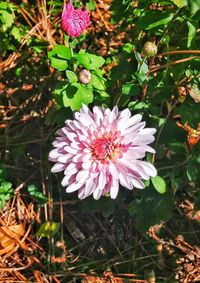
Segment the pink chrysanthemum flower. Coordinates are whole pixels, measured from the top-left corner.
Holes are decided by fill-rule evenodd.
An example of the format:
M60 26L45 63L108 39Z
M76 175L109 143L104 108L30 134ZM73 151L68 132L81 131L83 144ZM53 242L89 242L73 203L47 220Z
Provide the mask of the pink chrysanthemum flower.
M53 144L54 148L49 155L49 160L57 163L52 167L51 172L56 173L64 170L64 177L61 182L68 193L78 190L78 195L81 200L92 194L95 199L99 199L103 195L109 193L111 198L115 199L118 193L119 188L119 184L131 190L135 187L140 189L145 188L142 179L146 180L157 175L157 171L151 163L141 160L145 155L146 152L154 153L154 150L148 145L154 141L153 134L157 131L153 128L145 128L145 122L141 122L142 116L138 114L131 117L131 112L127 109L120 112L116 106L111 110L98 107L94 107L92 113L88 108L85 104L79 112L75 112L75 120L67 120L65 126L57 131L57 137Z
M82 9L81 8L77 9L74 9L74 7L72 3L72 0L70 0L68 4L64 4L61 20L63 30L70 36L74 37L78 37L88 26L90 23L90 15L88 10L82 11Z

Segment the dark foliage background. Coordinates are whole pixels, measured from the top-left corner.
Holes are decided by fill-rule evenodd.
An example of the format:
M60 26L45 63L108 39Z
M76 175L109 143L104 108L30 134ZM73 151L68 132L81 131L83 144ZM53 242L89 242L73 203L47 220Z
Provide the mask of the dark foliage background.
M0 134L0 209L1 213L0 230L0 282L62 282L194 282L200 280L199 252L200 192L200 64L200 38L199 33L200 5L198 0L145 1L119 0L100 0L74 1L75 7L84 6L91 11L91 24L87 31L74 41L61 31L60 22L63 1L48 1L42 0L32 1L1 1L0 6ZM157 128L155 145L156 156L148 155L147 160L155 163L159 177L147 183L145 190L128 191L122 188L115 202L106 197L96 201L91 198L82 201L78 200L76 194L66 194L60 184L60 175L54 176L49 172L51 164L47 160L56 129L62 126L65 120L72 117L74 111L80 109L82 102L90 105L101 105L112 108L116 104L121 109L128 107L133 114L141 113L149 126ZM79 81L79 73L84 68L92 73L92 82L86 86ZM143 47L146 42L150 42L157 50L153 56L148 56Z

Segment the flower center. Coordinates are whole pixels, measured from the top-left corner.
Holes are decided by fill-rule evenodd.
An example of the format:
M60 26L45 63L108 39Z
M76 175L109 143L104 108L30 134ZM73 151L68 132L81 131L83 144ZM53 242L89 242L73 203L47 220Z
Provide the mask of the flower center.
M105 160L109 160L113 158L114 152L117 147L111 140L112 139L104 138L100 138L93 141L93 143L91 145L91 149L92 157L95 159L101 160L101 161Z

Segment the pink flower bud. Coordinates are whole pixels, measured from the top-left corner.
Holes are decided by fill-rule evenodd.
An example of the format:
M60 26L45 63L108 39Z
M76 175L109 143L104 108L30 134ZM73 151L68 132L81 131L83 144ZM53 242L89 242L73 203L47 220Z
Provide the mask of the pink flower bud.
M70 0L68 4L64 4L61 20L63 30L70 36L73 37L77 37L87 28L90 23L90 15L88 10L82 11L82 8L76 9L74 9L74 7L72 3L72 0Z
M84 84L89 84L91 81L92 76L89 70L83 69L79 74L79 81Z

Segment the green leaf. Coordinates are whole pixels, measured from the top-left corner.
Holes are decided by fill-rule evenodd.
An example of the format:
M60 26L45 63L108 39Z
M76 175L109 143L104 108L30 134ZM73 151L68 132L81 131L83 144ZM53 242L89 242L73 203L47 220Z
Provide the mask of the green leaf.
M20 29L18 27L14 26L11 31L11 33L16 40L19 41L21 40L22 36L21 32L20 34Z
M133 104L129 103L129 109L133 109L135 111L140 110L140 111L144 109L148 109L148 104L144 102L137 102L137 100L135 104Z
M73 72L69 70L66 70L66 75L70 83L74 83L77 82L78 79L77 78L76 74Z
M188 28L188 35L187 44L187 48L190 48L192 43L192 42L196 35L196 23L197 25L196 21L189 21L187 22Z
M138 70L139 74L142 74L146 75L147 74L149 70L148 66L144 60L139 66L138 64Z
M60 223L52 222L48 221L46 222L41 225L36 233L36 235L40 237L44 237L48 238L56 235L60 227Z
M187 169L186 173L189 181L191 182L195 182L196 178L197 180L198 172L198 164L195 162L190 161L190 163L189 161L187 165Z
M76 60L84 67L88 69L91 69L91 62L89 57L87 53L83 54L79 54L75 55Z
M175 4L178 8L182 8L187 5L187 0L170 0L171 2Z
M13 13L13 9L15 9L15 5L11 4L13 3L9 3L2 1L1 0L0 7L0 25L2 25L2 31L4 32L13 25L15 17L15 14Z
M122 85L122 94L124 94L130 96L136 96L138 95L140 90L138 86L133 84L133 83L128 82Z
M93 70L97 69L102 66L105 62L105 59L104 61L103 57L88 53L82 50L76 55L75 56L76 60L84 67L89 70Z
M38 190L34 184L32 184L28 186L28 192L29 192L31 197L36 201L41 204L47 203L48 201L48 197L45 196L42 192L38 191Z
M136 79L137 77L138 82L141 84L146 83L148 80L148 78L146 74L138 72L136 72L134 73L135 77Z
M146 74L147 74L149 69L147 63L146 65L145 59L142 59L141 55L137 52L134 53L136 59L138 62L137 70L134 74L133 77L137 79L141 85L142 84L144 83L149 80L148 79L148 78Z
M96 105L100 105L101 107L104 103L105 108L109 107L110 103L110 95L105 91L103 91L95 90L94 103Z
M150 30L154 28L156 28L160 26L168 24L173 18L174 14L170 13L150 10L151 11L148 11L142 16L138 22L138 24L142 29L146 30Z
M0 3L0 10L6 10L8 7L8 3L4 1L3 1L1 2Z
M159 176L155 176L157 177L152 177L151 180L155 189L157 189L155 190L161 194L165 193L166 191L166 184L165 180L161 177Z
M64 45L55 45L53 49L52 50L48 52L48 58L51 59L51 57L57 55L57 57L69 60L71 60L72 57L72 53L71 48L67 47Z
M95 88L99 90L104 90L106 89L105 84L105 79L103 79L103 78L96 75L97 74L92 73L92 76L91 85Z
M57 83L54 92L53 90L53 95L56 99L57 103L62 106L64 106L63 103L63 95L65 94L66 90L66 89L69 85L70 84L66 81L62 81ZM76 89L75 89L74 93L78 90Z
M11 27L14 22L14 18L12 14L6 11L3 11L2 13L3 27L3 31L6 31L7 28Z
M135 57L139 65L140 62L141 64L143 60L139 52L134 52Z
M93 69L97 69L101 67L105 62L104 58L103 57L92 54L90 54L89 57L91 62L92 68Z
M152 115L152 119L155 123L157 128L158 127L161 127L166 121L166 119L165 118L161 118L157 116Z
M35 185L33 184L32 184L27 187L29 188L27 188L29 193L32 192L33 192L37 190Z
M144 182L145 188L148 188L150 185L150 180L145 180Z
M190 6L189 4L190 8L190 12L192 15L196 13L200 10L200 1L198 0L189 0Z
M6 181L2 181L4 182L1 182L0 189L0 209L4 208L5 204L6 201L10 200L10 199L13 194L12 183Z
M82 104L86 104L87 105L93 101L93 94L91 89L86 86L83 85L78 83L74 83L72 84L67 86L67 87L63 93L63 103L65 107L71 107L72 110L79 110L82 106Z
M131 83L126 83L122 85L122 93L128 95L130 95L133 84Z
M86 3L86 8L91 11L94 11L96 9L94 1L90 1L89 3Z
M50 59L52 67L53 67L59 70L59 71L63 71L67 69L68 65L67 60L71 60L72 56L72 52L70 48L69 48L64 45L57 45L52 49L53 50L48 52L48 58Z
M1 187L4 191L5 193L9 191L12 187L12 183L6 181L1 183Z
M139 193L139 197L138 197L131 202L128 206L128 210L131 215L135 215L136 223L136 224L138 228L141 232L145 232L152 226L156 224L158 224L162 221L166 221L171 217L171 213L174 206L174 203L173 198L171 194L167 193L163 195L158 194L157 192L150 187L146 189L138 192Z
M5 201L0 198L0 209L3 209L5 203L3 202Z
M124 43L123 50L128 53L132 53L134 48L135 48L135 45L134 45L130 43L126 43L125 45Z
M59 71L63 71L67 69L68 65L67 61L66 60L53 57L51 59L51 66L59 70Z

